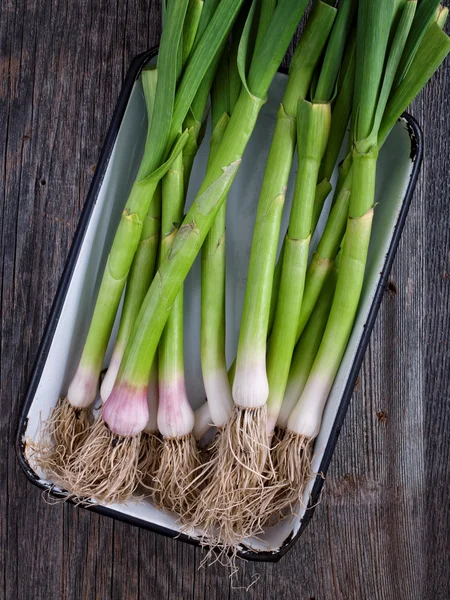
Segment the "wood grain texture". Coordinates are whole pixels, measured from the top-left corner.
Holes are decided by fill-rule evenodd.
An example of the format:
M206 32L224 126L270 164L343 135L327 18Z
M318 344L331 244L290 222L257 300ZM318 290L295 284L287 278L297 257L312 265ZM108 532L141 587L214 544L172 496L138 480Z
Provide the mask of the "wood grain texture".
M133 56L155 44L159 39L160 3L155 0L44 0L3 0L0 7L0 295L1 317L0 376L0 600L79 600L200 599L217 600L293 598L301 600L448 600L450 589L450 458L448 435L450 428L450 227L450 176L447 163L450 152L450 62L446 63L411 110L425 130L425 161L392 274L322 497L312 523L294 549L278 565L243 564L234 586L246 586L257 576L260 581L247 592L234 588L220 564L201 569L202 551L70 506L48 505L22 474L14 453L14 435L26 384L124 74Z

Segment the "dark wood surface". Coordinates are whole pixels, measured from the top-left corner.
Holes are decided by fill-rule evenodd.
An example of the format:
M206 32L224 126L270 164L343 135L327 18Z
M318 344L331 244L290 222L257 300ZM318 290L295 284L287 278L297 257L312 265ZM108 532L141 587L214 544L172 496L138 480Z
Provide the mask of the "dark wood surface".
M322 501L309 528L294 549L278 565L243 564L235 585L247 585L257 573L261 580L248 592L232 589L227 572L218 565L200 569L202 551L67 505L48 505L21 472L14 451L14 434L28 377L125 72L133 56L158 42L160 27L159 1L143 0L2 0L0 8L0 189L1 340L0 351L0 599L5 600L90 600L278 598L309 600L447 600L450 596L450 401L450 317L450 175L447 162L450 152L450 62L442 69L411 109L425 131L425 161L391 277L347 418L333 460Z

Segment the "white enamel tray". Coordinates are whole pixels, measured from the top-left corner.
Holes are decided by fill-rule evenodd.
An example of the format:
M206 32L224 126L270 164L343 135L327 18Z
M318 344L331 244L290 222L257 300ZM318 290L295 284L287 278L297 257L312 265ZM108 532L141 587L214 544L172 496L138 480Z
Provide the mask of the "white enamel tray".
M93 310L96 295L107 256L122 210L139 165L146 135L146 111L141 85L137 80L142 67L155 58L157 50L153 49L134 60L127 75L88 196L38 354L20 420L17 441L18 457L28 477L40 487L48 489L51 485L33 463L29 442L36 439L41 424L59 397L65 393L79 359ZM422 149L420 129L410 116L405 115L395 127L381 152L378 164L375 218L362 297L354 329L325 411L320 433L316 441L313 466L314 472L326 473L348 405L353 388L376 316L407 212L421 163ZM235 357L255 213L267 156L275 124L276 114L286 83L286 74L277 73L228 198L227 229L227 356L230 365ZM260 540L249 540L240 554L251 560L277 560L291 547L311 517L323 484L323 478L318 476L308 487L304 502L308 509L268 530ZM193 406L197 407L205 398L201 374L199 342L200 320L200 265L198 259L185 283L185 363L188 393ZM157 510L146 501L107 506L94 505L89 509L186 541L194 541L179 531L175 518ZM208 130L195 162L189 187L188 205L202 182L207 157L209 134ZM295 173L293 167L286 203L282 233L287 226ZM322 220L312 241L314 247L324 225ZM105 362L107 367L112 348L111 344Z

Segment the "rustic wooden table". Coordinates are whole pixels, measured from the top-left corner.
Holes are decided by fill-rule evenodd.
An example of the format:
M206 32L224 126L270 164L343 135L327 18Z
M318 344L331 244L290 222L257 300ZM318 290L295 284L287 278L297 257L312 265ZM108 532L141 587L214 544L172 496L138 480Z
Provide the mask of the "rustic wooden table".
M450 353L448 339L450 323L450 174L447 167L450 150L450 61L445 65L411 109L424 129L425 160L392 274L326 484L325 493L311 525L294 549L278 565L243 564L236 585L247 585L258 572L261 581L247 593L232 588L226 571L218 565L199 570L202 551L68 505L48 505L21 472L14 451L14 435L26 384L124 74L133 56L157 43L160 31L159 0L128 0L113 2L106 0L2 0L0 8L0 55L1 259L0 566L0 598L5 600L156 599L294 598L304 600L447 600L450 595L450 457L448 437L450 422Z

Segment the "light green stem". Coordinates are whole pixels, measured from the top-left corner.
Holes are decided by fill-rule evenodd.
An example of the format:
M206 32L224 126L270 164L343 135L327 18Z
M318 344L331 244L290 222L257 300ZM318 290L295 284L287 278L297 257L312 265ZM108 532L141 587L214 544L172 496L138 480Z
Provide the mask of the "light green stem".
M385 24L377 27L377 20L390 16L368 0L361 0L361 34L358 30L358 55L356 90L358 117L355 121L355 147L353 151L352 180L352 190L349 213L336 291L325 332L320 347L305 388L288 421L288 429L312 439L318 434L324 407L345 352L357 311L364 279L364 275L372 223L375 188L376 164L378 151L398 117L431 76L450 49L450 42L435 23L429 27L403 81L392 93L390 89L397 67L398 53L405 41L404 31L399 25L394 36L390 33L394 50L387 61L383 53L386 37L389 33ZM409 26L414 3L407 2L399 20ZM381 67L386 64L383 85L381 88ZM369 139L377 139L378 146L370 146ZM373 55L382 52L374 61Z
M355 75L356 55L356 42L354 36L350 36L343 59L336 100L332 104L331 128L326 150L321 163L315 196L311 230L313 235L316 228L325 202L332 188L330 182L345 135L350 116ZM316 91L316 95L330 93L334 85L333 73L336 78L336 65L340 64L340 57L342 53L342 48L336 53L334 46L342 44L341 38L346 39L348 35L348 23L352 21L354 8L349 2L345 4L343 9L336 19L332 34L333 42L332 47L327 46L328 70L319 80L320 85ZM268 335L272 328L278 296L284 247L284 242L275 268L270 309ZM304 294L307 296L307 286ZM331 61L330 53L334 57ZM338 192L333 197L337 198Z
M328 318L336 286L337 272L333 268L327 278L326 282L305 329L295 349L292 360L285 394L277 421L277 425L281 427L286 428L289 417L301 394L305 386L322 339Z
M219 427L223 426L228 418L233 406L231 392L227 374L225 347L226 315L226 248L225 241L226 219L226 199L225 199L214 221L202 247L201 258L201 362L203 378L212 422ZM211 138L209 162L213 160L229 122L229 115L225 112L217 122Z
M134 258L127 284L127 289L124 302L123 315L130 314L129 321L134 322L154 275L160 237L161 221L161 188L158 186L151 206L145 218L142 230L141 238L136 252ZM118 335L118 340L127 342L129 333L129 326L121 322ZM128 330L128 335L124 332L122 338L122 330Z
M127 281L124 300L118 333L111 359L108 369L101 386L101 400L106 401L112 389L126 345L131 334L137 316L154 275L160 239L161 213L161 189L159 185L153 201L145 219L140 241L136 251Z
M355 153L353 160L353 174L351 204L340 265L338 280L330 314L320 347L313 365L310 376L302 394L288 421L288 428L292 431L312 438L317 435L320 425L320 417L342 360L352 329L362 289L373 215L377 153L376 150L364 155ZM311 405L313 410L312 417L308 414L308 422L303 422L307 417L305 408L306 404Z
M334 20L336 10L322 2L316 2L314 8L303 36L295 52L289 72L288 82L283 101L278 112L275 130L266 166L257 212L252 244L237 356L236 373L233 390L235 404L259 403L259 389L252 385L250 391L247 386L249 371L257 363L262 366L258 370L258 376L264 372L268 324L273 274L287 183L291 168L296 139L296 119L298 99L306 96L316 64L321 54ZM248 394L255 395L254 399L249 399Z
M269 384L268 411L268 428L270 432L275 425L284 395L292 356L296 341L296 329L300 314L306 273L315 193L320 165L328 139L331 116L330 105L310 103L304 100L299 100L297 118L298 136L298 169L288 231L286 236L280 285L274 323L267 353L267 375Z
M171 383L184 376L183 329L183 287L181 287L174 302L160 341L158 368L160 385ZM179 225L183 219L184 201L183 162L181 154L174 162L162 181L162 229L161 252L161 263L166 258L172 247Z
M226 199L225 199L202 246L201 279L201 362L203 379L212 421L218 428L225 424L233 408L233 403L226 365L226 246L225 242L226 228ZM213 161L227 126L233 107L230 92L230 80L238 70L237 63L230 63L228 52L224 50L211 92L211 107L213 132L210 143L209 162ZM240 22L235 27L240 30Z
M296 334L296 341L299 339L319 297L328 274L332 268L343 238L347 221L350 196L350 191L351 177L349 177L331 211L323 233L318 245L313 255L307 270L302 304Z

